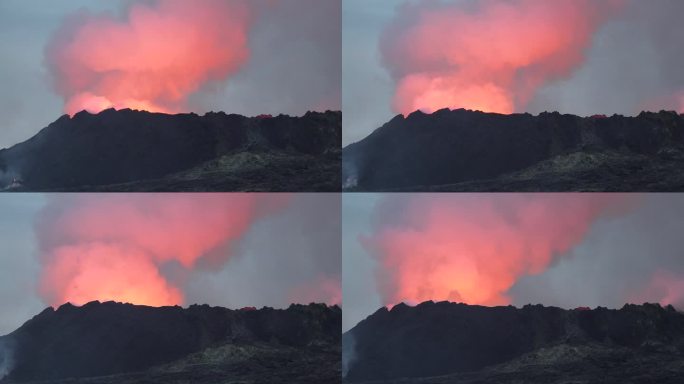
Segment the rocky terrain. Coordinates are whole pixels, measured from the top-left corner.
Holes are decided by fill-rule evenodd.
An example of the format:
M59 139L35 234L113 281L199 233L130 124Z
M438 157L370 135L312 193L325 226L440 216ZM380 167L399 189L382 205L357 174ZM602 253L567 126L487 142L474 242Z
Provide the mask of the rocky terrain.
M221 113L168 115L141 111L109 109L94 115L84 111L72 116L63 116L30 139L7 149L0 150L0 190L27 191L331 191L340 191L341 137L341 113L328 111L324 113L310 112L301 117L263 115L251 118Z
M343 335L345 383L411 383L432 384L461 383L465 384L486 383L576 384L603 383L681 383L684 378L684 315L670 306L662 307L656 304L626 305L619 310L578 308L574 310L529 305L519 309L514 307L485 307L443 302L426 302L413 307L400 304L389 310L382 308Z
M109 302L105 303L93 302L80 307L67 304L56 310L48 308L11 334L0 338L0 344L5 346L0 354L0 366L8 366L9 373L0 383L72 383L76 384L143 383L158 384L203 383L339 383L341 375L340 354L341 309L337 306L329 307L323 304L293 305L283 311L269 308L233 310L217 307L201 306L156 308Z
M608 116L581 117L556 113L502 115L465 110L443 110L428 114L417 111L405 117L399 115L364 139L343 149L343 185L345 190L372 191L684 191L684 116L674 112L642 113L636 117Z

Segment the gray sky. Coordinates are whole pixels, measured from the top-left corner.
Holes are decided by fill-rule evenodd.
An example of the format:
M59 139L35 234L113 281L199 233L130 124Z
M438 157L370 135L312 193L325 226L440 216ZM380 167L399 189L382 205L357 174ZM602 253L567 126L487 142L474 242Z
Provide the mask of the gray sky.
M197 268L189 272L179 268L162 269L162 274L183 288L186 304L199 303L236 308L247 306L269 306L280 308L288 306L295 295L313 301L320 301L315 297L330 296L330 290L339 292L341 271L341 198L339 194L295 194L285 209L259 219L232 247L232 256L221 267ZM41 269L37 243L37 224L45 217L46 207L52 203L52 215L63 208L54 206L62 204L69 208L78 203L79 195L73 195L68 198L48 198L39 194L2 194L0 198L0 242L3 246L0 257L0 335L11 332L47 306L39 297L38 288Z
M390 107L393 89L393 84L389 75L380 63L380 54L378 50L378 39L384 27L392 18L394 14L394 8L401 2L396 0L344 0L342 6L342 18L343 22L342 37L343 65L342 80L344 117L343 122L343 146L360 140L387 121L394 115Z
M11 332L24 322L40 312L45 306L35 293L40 267L35 255L37 251L37 244L33 228L34 218L45 204L44 196L37 194L5 194L0 197L0 242L2 246L0 256L0 317L0 335Z
M381 196L377 194L353 193L344 193L342 200L342 267L344 272L342 281L343 299L343 331L347 331L361 320L379 308L382 304L375 282L375 276L376 264L374 259L368 256L359 241L359 235L369 233L373 208Z
M684 10L684 2L677 0L661 0L651 1L627 0L627 7L623 12L604 25L594 39L583 64L568 79L549 84L541 89L529 105L527 112L536 113L553 110L581 115L614 114L634 115L645 109L675 109L671 95L684 91L684 53L680 45L684 37L684 24L680 22ZM393 81L381 63L378 42L380 34L395 15L396 7L408 0L343 0L343 94L344 120L343 141L344 145L360 140L396 115L390 107L394 87ZM463 0L440 0L447 3L467 2Z
M674 290L675 305L684 310L684 295L679 294L684 288L684 217L684 194L646 194L632 196L634 204L628 209L597 219L579 243L564 254L556 256L556 261L540 274L523 276L508 292L513 305L521 306L529 303L559 306L565 308L605 306L618 309L628 301L644 302L667 296L667 281ZM359 237L372 235L377 224L382 228L398 227L421 231L421 222L406 222L406 201L416 197L409 194L357 194L343 195L343 293L344 297L343 330L348 330L383 305L377 283L377 262L359 242ZM439 198L445 203L459 205L470 201L462 194L442 194ZM503 204L501 220L507 220L505 202L499 194L486 194L481 198Z
M215 110L251 115L283 113L293 115L302 115L308 110L341 109L341 6L339 0L279 0L272 6L263 6L250 35L251 58L245 67L225 84L211 84L190 98L189 105L197 113ZM0 63L0 122L0 148L5 148L29 138L63 114L63 101L53 90L44 63L44 49L52 34L58 29L64 18L83 8L94 13L105 11L119 12L130 0L111 1L75 0L62 1L42 0L2 0L0 4L0 49L3 59ZM264 5L271 0L258 0L258 4Z
M288 297L290 291L298 287L307 290L316 285L319 275L328 276L337 279L338 289L341 278L341 195L332 193L313 193L309 194L298 194L285 211L257 222L253 229L238 243L235 255L223 269L214 273L197 269L189 276L186 288L186 302L209 302L214 304L233 308L246 306L263 305L282 307L291 301ZM316 296L316 292L311 292L311 296Z

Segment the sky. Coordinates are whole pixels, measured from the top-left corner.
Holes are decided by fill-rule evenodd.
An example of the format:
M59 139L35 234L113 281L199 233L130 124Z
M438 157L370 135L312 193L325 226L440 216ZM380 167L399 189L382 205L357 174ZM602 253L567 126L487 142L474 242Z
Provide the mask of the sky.
M628 302L658 302L684 309L684 241L684 197L680 194L428 194L344 194L343 199L343 331L348 330L382 306L404 301L411 304L430 299L471 302L487 305L524 305L529 303L568 308L601 306L618 309ZM460 297L453 297L458 290Z
M340 303L341 255L341 204L339 194L194 194L9 194L0 196L0 242L3 246L0 257L0 335L11 332L48 306L55 306L62 302L51 300L63 293L64 301L91 300L72 288L79 287L91 292L140 287L141 292L152 293L158 290L159 282L155 275L160 274L169 286L182 294L179 304L185 306L195 303L234 308L249 306L283 308L294 302L317 302ZM152 263L157 269L149 273L146 260L157 257ZM184 264L184 256L191 255L196 262Z
M201 86L183 97L183 106L172 111L204 113L211 110L248 115L271 114L303 115L309 110L341 109L341 6L339 0L252 0L248 2L252 17L248 24L246 48L249 57L234 66L228 74L200 82ZM64 42L73 26L90 18L95 26L104 25L95 18L107 11L113 20L125 20L130 5L143 6L171 0L130 0L108 1L76 0L61 1L41 0L5 0L0 3L0 48L3 58L0 62L0 81L3 85L0 95L0 149L28 139L64 113L66 100L54 85L68 76L57 70L59 61L66 68L75 68L74 62L90 53L80 55ZM79 45L119 47L124 51L129 44L118 45L97 40L104 33L83 33L81 39L73 39ZM217 32L211 51L218 51L222 41L230 41L234 46L225 46L228 55L240 48L227 37L233 32ZM105 52L103 62L124 62L129 53ZM213 0L192 1L193 8L212 3L230 7L241 0L220 3ZM156 78L147 73L132 83ZM183 30L195 29L196 25L182 25ZM47 47L54 41L53 48L51 56ZM195 58L196 52L181 57ZM222 25L218 19L220 27L229 29L232 25ZM181 41L174 46L184 49ZM188 43L191 50L198 43Z
M557 111L585 116L600 114L636 115L643 110L678 109L684 112L684 53L681 48L684 26L678 18L684 11L684 3L677 0L642 1L638 0L618 0L578 1L573 4L586 7L578 15L566 8L539 14L547 16L530 16L532 21L515 22L535 13L521 10L541 8L532 0L512 0L514 12L505 17L506 11L486 13L486 4L507 3L497 0L477 3L467 0L344 0L343 5L343 107L345 115L343 134L344 145L359 141L397 114L418 108L404 100L419 81L405 76L433 71L445 63L434 57L448 51L453 44L455 68L463 68L464 81L449 89L447 95L466 89L464 98L476 98L480 85L509 76L528 85L542 80L534 89L514 90L512 111L537 114L546 111ZM558 27L572 44L559 44L554 51L558 55L523 64L504 73L483 77L482 68L495 68L486 60L507 54L510 61L519 60L520 47L528 48L543 45L546 41L540 39L553 34L524 31L527 25L535 25L534 20L545 20ZM476 40L487 34L497 34L496 26L502 26L498 41L504 48L485 48L485 55ZM421 30L416 18L420 11L437 9L437 18L426 18ZM484 106L472 99L471 109L487 109L498 112L508 111L506 107ZM472 12L462 23L449 20L448 15ZM555 60L563 54L567 56L559 67ZM519 39L509 43L502 41L510 35ZM441 25L434 34L429 25ZM436 24L442 16L447 18L443 24ZM443 92L438 98L442 101L448 98ZM400 79L406 80L403 88L399 88ZM477 46L467 45L473 37ZM411 35L412 28L423 32ZM585 24L589 15L596 18ZM516 8L523 14L513 16ZM488 97L486 101L492 103L495 97ZM429 51L431 45L437 50Z

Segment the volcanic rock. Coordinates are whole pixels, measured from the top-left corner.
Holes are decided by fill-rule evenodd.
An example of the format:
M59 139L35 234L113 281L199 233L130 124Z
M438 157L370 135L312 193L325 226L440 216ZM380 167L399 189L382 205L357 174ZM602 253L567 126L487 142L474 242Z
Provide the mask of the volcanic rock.
M604 308L567 310L539 305L529 305L519 309L514 307L486 307L444 302L434 303L430 301L411 307L401 303L390 310L382 308L343 335L346 382L401 383L574 383L680 383L684 375L684 315L670 306L664 308L657 304L627 305L617 311Z
M309 112L301 117L280 116L270 117L266 115L252 118L219 112L199 116L193 113L172 115L142 111L109 109L94 115L84 111L71 117L64 115L27 141L0 151L0 180L0 188L22 191L340 191L341 112Z
M585 118L557 113L506 115L465 110L443 110L428 114L418 111L404 117L400 114L364 139L343 149L343 183L346 190L374 191L684 191L684 117L674 112L642 113L636 117L614 116L594 116Z
M186 309L179 307L149 307L109 302L91 302L79 308L66 303L57 310L48 308L11 334L0 338L0 344L6 345L12 361L9 373L0 383L29 383L36 382L65 383L212 383L225 382L256 383L273 382L331 383L340 381L341 310L338 306L329 307L323 304L294 305L282 310L267 308L248 311L193 305Z

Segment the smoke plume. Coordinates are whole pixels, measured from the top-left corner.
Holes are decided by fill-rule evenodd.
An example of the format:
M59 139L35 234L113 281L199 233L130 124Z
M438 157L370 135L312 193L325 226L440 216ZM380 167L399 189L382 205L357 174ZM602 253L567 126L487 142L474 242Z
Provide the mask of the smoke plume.
M351 332L347 332L343 334L342 353L342 377L346 377L350 368L355 363L357 358L356 347L356 342L355 338Z
M580 242L598 219L607 215L619 213L631 206L631 199L624 195L608 194L575 195L567 194L507 194L497 195L467 194L447 195L422 194L385 197L376 209L373 234L360 238L366 249L377 259L379 289L384 305L392 305L401 302L415 303L427 300L445 300L486 305L500 305L512 303L507 291L522 277L541 273Z
M200 0L195 1L175 0L155 0L150 2L133 2L125 11L124 17L107 14L93 14L83 11L70 17L55 34L46 49L46 63L54 80L55 90L65 99L65 111L71 115L83 109L96 113L109 107L139 109L161 112L178 112L184 109L189 96L209 81L225 81L245 64L249 56L248 34L251 23L250 9L246 1Z
M429 112L442 108L464 108L503 113L525 110L539 88L550 82L568 77L581 66L594 36L604 23L623 7L624 0L561 0L549 1L527 0L482 0L462 2L426 1L404 4L399 10L397 16L384 32L380 42L382 61L396 82L393 107L397 112L406 114L418 109Z
M40 249L39 260L41 264L40 295L48 304L55 305L70 302L77 305L96 300L110 300L158 306L183 304L184 300L183 290L178 283L167 278L161 271L168 265L178 265L184 270L194 270L202 267L216 269L232 257L231 245L237 242L256 221L279 211L289 203L290 195L232 194L132 194L118 195L86 194L49 196L47 205L38 218L36 228Z
M11 341L6 337L4 338L0 338L0 381L11 372L13 368L14 364L14 355L13 350L11 347Z
M644 194L639 196L637 205L625 215L595 225L580 247L575 248L568 255L539 275L523 277L509 292L515 306L530 303L542 303L567 308L574 308L579 306L620 308L626 303L640 304L645 302L671 304L680 310L684 309L684 258L682 254L684 239L681 235L684 230L684 197L679 194Z

